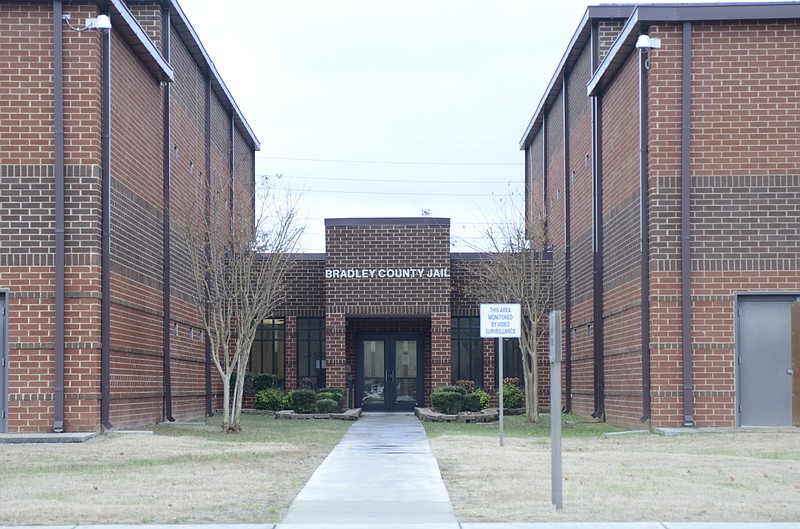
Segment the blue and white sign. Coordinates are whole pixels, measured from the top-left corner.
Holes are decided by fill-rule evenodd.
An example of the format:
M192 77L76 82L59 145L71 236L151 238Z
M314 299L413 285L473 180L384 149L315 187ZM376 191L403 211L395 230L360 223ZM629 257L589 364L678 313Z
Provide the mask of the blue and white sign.
M483 338L519 338L521 334L521 310L519 304L480 304L480 336Z

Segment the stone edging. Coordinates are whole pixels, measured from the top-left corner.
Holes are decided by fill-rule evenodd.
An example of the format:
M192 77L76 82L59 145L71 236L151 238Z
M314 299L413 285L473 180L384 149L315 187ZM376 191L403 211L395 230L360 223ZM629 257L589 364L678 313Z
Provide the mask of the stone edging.
M474 412L466 413L460 413L456 415L449 415L440 413L428 408L415 408L415 414L421 421L442 422L482 423L491 422L498 420L499 416L497 409L489 408L478 413Z
M328 419L353 421L358 420L362 415L362 410L358 408L356 409L349 409L341 413L324 413L302 414L296 413L291 410L282 410L284 411L273 412L276 419L295 419L299 420L306 419Z

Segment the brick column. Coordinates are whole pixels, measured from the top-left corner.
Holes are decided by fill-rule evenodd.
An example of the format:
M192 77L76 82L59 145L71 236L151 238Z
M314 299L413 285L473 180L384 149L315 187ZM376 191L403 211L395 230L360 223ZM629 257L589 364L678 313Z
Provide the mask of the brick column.
M284 387L287 392L297 388L297 316L290 316L285 318L285 347L284 354L285 370L284 377L285 375Z
M326 349L325 353L326 363L326 387L346 388L346 336L345 313L327 313L325 319L326 341Z
M433 312L431 315L431 342L430 381L431 389L442 386L451 384L451 315L448 310L447 312ZM426 403L429 403L429 393L426 397Z

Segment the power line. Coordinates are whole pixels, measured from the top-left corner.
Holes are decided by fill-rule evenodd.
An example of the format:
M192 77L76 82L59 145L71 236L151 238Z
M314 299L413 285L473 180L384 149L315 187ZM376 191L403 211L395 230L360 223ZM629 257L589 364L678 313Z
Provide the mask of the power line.
M438 140L400 140L378 139L339 138L318 138L285 136L267 136L275 140L291 140L314 141L348 142L361 143L377 143L400 144L442 144L465 145L511 145L518 146L518 141L460 141Z
M276 160L302 161L332 163L351 163L374 164L401 165L433 165L456 166L518 166L524 162L502 163L478 162L437 162L381 161L359 160L348 160L326 159L284 157L262 156L256 158Z
M305 180L316 180L342 182L346 181L351 182L395 183L399 184L416 183L445 184L472 185L471 184L486 186L488 184L501 184L503 183L514 184L514 182L502 181L488 182L484 179L480 181L433 180L429 179L423 180L394 179L374 178L350 178L328 177L296 176L281 174L275 176L279 178L283 178ZM271 178L274 175L263 175Z

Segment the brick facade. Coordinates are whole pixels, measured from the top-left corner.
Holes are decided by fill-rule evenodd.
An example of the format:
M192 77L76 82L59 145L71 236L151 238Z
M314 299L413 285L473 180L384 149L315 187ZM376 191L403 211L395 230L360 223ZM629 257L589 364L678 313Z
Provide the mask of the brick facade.
M600 413L616 424L729 426L738 424L736 298L738 294L797 294L800 290L800 252L795 241L800 222L793 205L798 201L800 137L795 84L800 17L786 5L767 10L754 4L744 4L741 10L726 7L648 6L591 7L520 145L526 152L527 215L547 209L547 229L556 251L568 242L572 261L555 260L557 284L569 279L556 298L556 308L568 309L563 290L570 288L569 335L570 376L565 395L577 413ZM681 178L689 179L689 308L681 304ZM661 39L661 48L639 52L633 44L642 32ZM682 92L689 89L688 138L682 138ZM684 344L684 310L690 310L690 343ZM686 51L691 78L685 80L681 66ZM682 149L688 149L688 174L683 174ZM562 199L569 184L569 209ZM564 116L564 84L569 93ZM595 321L598 308L602 310L602 321ZM641 189L643 167L647 190ZM644 137L646 150L640 150L640 137ZM569 239L562 228L570 223ZM684 49L684 30L690 47Z
M297 318L325 318L325 385L356 388L363 369L358 360L359 339L363 336L420 336L423 349L421 382L424 388L421 404L430 405L429 396L433 388L453 383L452 360L452 317L479 317L479 301L470 295L468 284L474 278L471 273L480 254L450 254L449 219L425 218L397 218L382 219L360 218L356 219L327 219L326 224L326 254L300 254L296 256L287 283L284 302L277 315L285 319L286 338L285 347L285 389L290 390L298 387L298 343L295 336ZM494 340L482 340L483 372L477 384L493 394L496 385Z
M202 51L191 54L182 36L188 27L183 15L166 4L163 7L172 13L170 28L165 31L162 3L110 6L110 188L103 190L103 34L97 31L71 32L65 24L53 22L57 5L81 28L86 18L98 16L97 3L5 2L0 5L3 40L0 44L0 288L9 289L9 386L0 390L8 394L8 431L53 431L56 408L55 29L63 30L64 142L64 431L93 431L101 428L102 400L108 398L109 422L114 428L153 423L171 417L197 417L216 405L220 385L214 380L211 395L206 390L208 367L199 317L193 302L177 231L194 204L198 175L211 173L224 187L232 185L242 195L252 194L254 150L259 146L233 103L220 89L216 73L204 67ZM101 235L104 191L110 194L109 284L104 289L102 256L105 244ZM103 340L109 340L109 386L106 398L101 383ZM164 189L165 151L171 152L171 208L166 210ZM170 321L165 322L165 262L170 264ZM171 254L165 254L164 219L171 219ZM171 90L170 131L165 128L165 91ZM165 344L169 344L171 380L164 380ZM172 60L165 59L165 35L171 35ZM172 410L166 410L166 388L172 395ZM106 295L110 308L105 314L101 302ZM111 332L103 337L102 324L105 320ZM202 50L194 40L190 49Z

